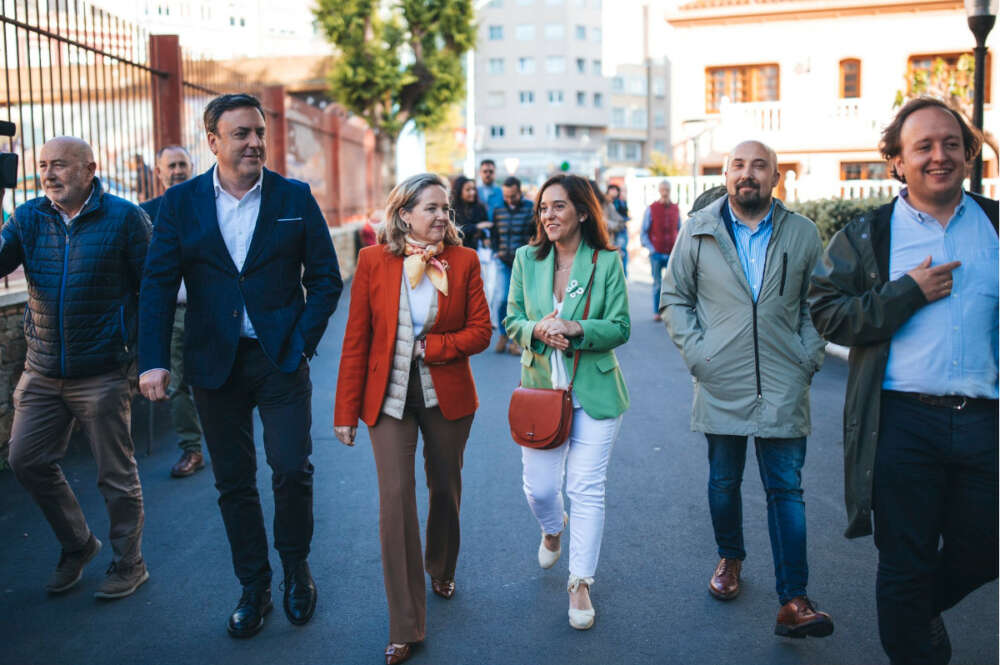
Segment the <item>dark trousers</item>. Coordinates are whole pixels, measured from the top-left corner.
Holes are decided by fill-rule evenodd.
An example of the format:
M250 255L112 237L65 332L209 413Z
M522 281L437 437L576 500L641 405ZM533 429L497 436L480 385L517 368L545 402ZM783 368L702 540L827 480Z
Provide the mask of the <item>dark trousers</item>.
M877 596L880 637L885 650L894 665L935 663L930 647L928 626L931 619L959 602L965 595L998 576L998 415L997 401L976 400L961 410L924 405L908 394L884 391L881 399L880 426L873 482L874 537L879 553Z
M776 582L776 592L782 605L794 598L806 595L808 576L805 509L801 484L801 469L805 460L806 437L788 439L755 437L755 447L761 479L766 493L768 522ZM746 456L747 437L707 434L709 446L710 476L708 488L709 503L719 556L743 560L746 556L743 537L741 487Z
M13 395L15 409L11 433L10 464L19 482L29 491L47 519L64 552L79 551L86 546L91 532L78 501L59 464L67 449L74 419L80 424L87 438L97 465L97 485L104 499L110 522L110 538L115 560L128 567L142 560L141 544L144 521L143 499L130 430L131 403L136 375L134 366L91 377L66 379L46 377L27 367L21 376Z
M418 642L425 639L426 629L425 570L436 580L454 580L460 543L461 472L465 445L473 422L472 415L452 421L445 419L439 407L425 408L418 373L414 368L410 374L406 404L402 420L383 414L369 431L374 453L379 485L379 524L384 580L390 616L390 642ZM426 531L426 549L422 556L415 486L415 461L418 432L423 436L424 466L429 495Z
M257 406L262 423L266 461L271 468L275 507L274 536L275 546L286 569L308 556L313 530L313 467L309 460L311 452L311 384L308 365L304 358L295 372L281 373L266 356L257 340L241 339L233 368L226 382L217 389L194 388L195 398L212 462L222 515L231 548L235 573L243 586L267 586L271 578L267 549L267 540L256 480L257 465L253 433L252 409Z

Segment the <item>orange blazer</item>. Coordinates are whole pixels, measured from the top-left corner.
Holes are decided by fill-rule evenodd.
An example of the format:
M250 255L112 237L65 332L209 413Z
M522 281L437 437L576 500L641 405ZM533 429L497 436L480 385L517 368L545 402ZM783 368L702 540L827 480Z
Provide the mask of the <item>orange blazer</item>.
M342 348L335 402L334 426L356 426L359 418L370 426L375 424L380 414L390 375L399 313L400 284L403 277L403 258L389 253L382 244L361 249L352 286L348 321ZM438 317L425 338L425 358L442 413L450 421L473 414L479 405L468 357L484 350L488 346L492 332L489 310L484 293L478 256L474 250L458 246L447 246L439 257L447 266L449 296L438 293Z

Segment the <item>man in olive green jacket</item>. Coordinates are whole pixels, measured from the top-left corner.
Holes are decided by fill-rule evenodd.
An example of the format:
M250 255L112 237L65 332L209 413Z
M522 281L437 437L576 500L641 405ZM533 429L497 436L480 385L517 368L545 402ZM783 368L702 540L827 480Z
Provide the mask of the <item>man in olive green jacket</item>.
M809 389L811 378L823 362L825 345L812 326L806 301L810 274L823 249L814 223L788 210L771 192L779 179L775 152L759 142L744 142L729 155L726 173L727 195L700 210L683 225L669 263L660 298L661 315L695 380L691 429L705 433L709 443L709 502L720 561L708 585L712 596L727 601L740 593L740 569L746 554L743 545L741 487L748 435L753 435L761 478L767 494L769 526L780 609L774 633L790 637L824 637L834 632L830 615L817 611L805 593L808 577L804 502L802 498L801 472L810 425Z

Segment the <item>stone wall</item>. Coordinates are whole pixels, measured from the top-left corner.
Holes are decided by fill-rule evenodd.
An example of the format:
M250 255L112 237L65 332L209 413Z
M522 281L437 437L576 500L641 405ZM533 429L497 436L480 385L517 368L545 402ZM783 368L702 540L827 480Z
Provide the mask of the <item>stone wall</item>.
M23 370L26 351L26 345L23 333L23 319L27 295L25 291L0 295L0 469L6 465L8 443L13 416L13 392Z

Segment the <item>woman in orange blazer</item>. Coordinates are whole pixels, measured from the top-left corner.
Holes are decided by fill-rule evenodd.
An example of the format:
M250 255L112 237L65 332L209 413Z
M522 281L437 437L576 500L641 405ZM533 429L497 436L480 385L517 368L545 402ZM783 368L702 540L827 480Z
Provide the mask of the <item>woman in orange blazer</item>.
M443 180L432 174L420 174L398 184L390 194L380 244L362 249L353 281L348 322L343 343L336 397L334 428L339 441L353 446L359 418L367 424L377 467L380 501L380 533L384 578L390 614L390 642L385 651L387 665L399 663L410 657L412 646L425 638L425 566L435 593L447 599L452 597L459 544L459 513L463 453L478 402L468 357L487 348L492 332L476 251L462 247ZM430 503L427 522L426 552L422 555L416 502L414 468L418 430L422 435Z

